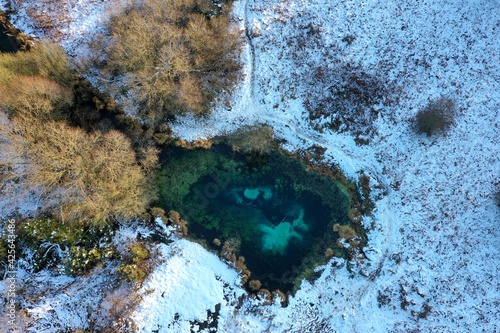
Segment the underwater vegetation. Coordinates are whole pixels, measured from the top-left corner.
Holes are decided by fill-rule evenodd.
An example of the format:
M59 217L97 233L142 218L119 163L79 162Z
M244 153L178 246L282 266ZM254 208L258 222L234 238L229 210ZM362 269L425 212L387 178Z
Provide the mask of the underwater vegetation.
M164 151L162 167L157 176L159 187L159 206L166 210L178 211L188 223L189 237L199 241L214 250L220 251L221 256L243 267L246 282L251 271L252 284L248 289L255 290L257 284L265 290L280 290L286 292L294 292L303 278L312 278L314 266L325 263L332 255L345 256L345 249L339 241L339 226L349 227L352 223L348 216L351 205L351 199L342 183L315 172L308 171L302 162L274 149L256 162L247 154L237 151L226 143L218 143L209 149L189 150L178 148L169 148Z

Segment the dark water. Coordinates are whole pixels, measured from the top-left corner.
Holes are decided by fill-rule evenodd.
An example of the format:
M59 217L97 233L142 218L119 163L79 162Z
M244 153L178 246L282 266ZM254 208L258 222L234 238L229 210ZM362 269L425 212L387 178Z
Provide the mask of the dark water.
M7 35L7 31L2 23L0 23L0 52L16 52L18 49L17 42L16 44L15 38Z
M166 161L158 179L161 183L160 202L163 208L177 210L187 220L190 234L212 244L215 237L223 241L236 241L240 243L238 254L245 257L247 266L252 273L251 279L260 279L264 288L271 290L279 289L285 292L292 290L297 279L306 269L323 260L326 247L332 246L335 240L332 228L334 223L346 224L349 201L332 180L306 171L302 164L279 153L273 153L264 162L257 165L249 162L243 155L233 153L226 145L220 145L209 151L173 152L165 156Z

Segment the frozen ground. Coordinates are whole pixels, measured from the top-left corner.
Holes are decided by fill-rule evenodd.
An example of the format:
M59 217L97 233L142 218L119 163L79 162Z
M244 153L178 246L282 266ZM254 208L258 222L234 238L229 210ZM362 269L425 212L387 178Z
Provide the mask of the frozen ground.
M377 204L373 220L375 224L366 253L371 259L363 269L364 274L349 274L341 262L330 262L313 286L305 281L286 309L278 306L257 306L247 299L237 311L220 282L211 276L225 276L221 280L234 284L234 276L199 247L186 242L177 242L169 251L177 247L184 254L171 257L152 274L146 285L155 290L133 316L145 332L152 325L162 325L158 332L176 332L217 304L224 304L218 332L407 332L500 332L500 209L494 205L495 182L500 181L500 4L499 0L374 1L276 1L236 1L235 16L248 35L243 53L245 77L234 96L231 109L219 107L204 123L185 118L173 126L177 134L187 139L213 136L249 123L264 122L273 127L277 136L287 140L285 146L291 150L318 144L327 148L326 159L341 166L353 178L363 169L387 193ZM348 131L342 134L313 130L323 127L328 118L309 122L302 101L311 66L323 63L347 64L388 82L396 98L371 106L377 111L368 145L357 146ZM87 54L85 47L108 13L101 8L113 8L112 2L66 1L70 21L54 35L76 59ZM411 123L417 111L441 95L454 98L458 106L457 122L445 135L428 138L414 133ZM187 309L185 296L195 289L202 299ZM24 28L30 27L25 11L20 10L13 20ZM206 285L199 283L195 272L209 276ZM173 296L168 302L158 296L159 289ZM181 285L181 290L164 289L167 282ZM176 312L180 313L178 320L165 321ZM26 7L35 6L38 1L24 1ZM345 36L354 36L349 45ZM206 262L192 258L212 258ZM32 25L32 33L41 34Z
M132 318L138 327L137 331L146 333L155 331L168 332L189 332L192 327L197 328L189 321L197 321L201 322L213 320L207 314L207 310L218 313L217 320L219 325L223 325L234 313L239 296L246 292L238 286L238 273L219 260L217 256L208 252L198 244L184 240L180 240L168 246L163 244L159 246L162 256L168 259L152 273L142 287L143 301L133 314Z

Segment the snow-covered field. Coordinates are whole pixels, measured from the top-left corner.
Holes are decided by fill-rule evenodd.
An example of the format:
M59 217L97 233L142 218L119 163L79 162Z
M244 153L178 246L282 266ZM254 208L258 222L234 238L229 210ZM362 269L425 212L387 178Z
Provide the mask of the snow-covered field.
M500 0L456 0L412 1L408 0L324 1L289 0L285 1L240 0L235 2L235 21L248 31L243 57L245 76L234 95L231 108L220 107L203 123L186 117L173 125L176 134L186 139L208 137L257 122L269 124L290 150L318 145L326 147L326 159L341 166L347 175L354 178L362 170L372 178L372 184L380 184L386 194L377 203L373 219L376 228L369 233L368 264L363 267L365 274L350 274L340 262L332 260L314 285L305 281L286 309L277 305L259 306L247 300L236 309L237 297L236 274L199 246L181 240L163 251L167 258L147 280L141 291L152 290L132 316L143 332L184 332L190 320L201 319L218 304L222 304L218 332L500 332L500 209L494 204L495 182L500 182ZM340 134L314 130L312 125L322 125L325 119L313 124L308 120L300 95L307 87L300 88L308 74L308 63L329 62L358 66L365 72L389 82L398 99L374 106L378 111L369 145L357 146L349 133ZM70 20L54 35L76 60L85 55L86 45L105 20L115 2L66 1ZM458 105L456 124L444 135L429 138L415 133L411 125L417 111L439 96L452 97ZM40 35L26 17L27 10L22 9L12 19L22 28ZM316 44L297 49L298 40L314 39ZM26 7L34 7L39 1L22 1ZM351 45L345 42L345 36L354 36ZM41 302L37 317L44 311ZM231 294L226 284L235 290Z

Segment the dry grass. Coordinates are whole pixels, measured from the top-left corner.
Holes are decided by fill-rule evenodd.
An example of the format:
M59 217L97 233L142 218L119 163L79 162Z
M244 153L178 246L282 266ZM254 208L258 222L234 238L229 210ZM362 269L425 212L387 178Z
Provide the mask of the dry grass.
M233 151L239 152L245 154L261 156L267 155L278 146L274 140L274 134L272 129L267 126L255 126L253 127L245 128L234 135L229 137L229 143L231 144Z
M18 112L27 112L39 119L45 120L64 119L62 112L73 105L73 92L68 88L63 86L55 81L43 76L19 76L8 85L0 86L0 105L5 106L10 113L15 115Z
M42 41L35 44L35 45L29 52L5 53L0 53L0 85L7 85L12 83L14 79L20 76L40 76L52 79L61 85L67 87L71 87L73 83L73 75L70 70L68 64L68 59L66 53L57 44L46 41Z
M344 238L344 239L348 240L356 236L356 233L354 229L346 225L335 224L332 230L338 233L340 238Z

